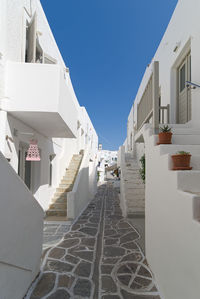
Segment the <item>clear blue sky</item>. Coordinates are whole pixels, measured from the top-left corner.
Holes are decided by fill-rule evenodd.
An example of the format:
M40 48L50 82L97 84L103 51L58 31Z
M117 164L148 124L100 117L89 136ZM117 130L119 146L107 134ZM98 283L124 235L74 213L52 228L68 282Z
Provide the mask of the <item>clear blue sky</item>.
M85 106L87 110L99 137L99 142L103 144L103 148L113 150L117 149L123 143L126 136L126 130L127 118L142 77L146 67L153 57L172 14L178 0L62 0L57 1L49 0L41 0L45 12L59 48L67 66L70 68L70 73L73 85L80 105Z

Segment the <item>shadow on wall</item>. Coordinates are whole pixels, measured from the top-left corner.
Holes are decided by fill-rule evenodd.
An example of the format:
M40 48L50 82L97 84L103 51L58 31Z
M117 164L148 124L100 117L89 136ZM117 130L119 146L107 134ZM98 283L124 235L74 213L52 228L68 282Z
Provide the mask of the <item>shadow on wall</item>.
M1 298L9 298L22 299L31 283L39 272L40 262L42 250L43 226L43 218L44 214L42 208L34 198L28 189L17 175L12 167L5 158L1 152L0 155L0 167L1 173L0 188L1 192L0 205L0 234L1 238L0 247L0 282Z
M79 172L77 177L72 191L67 194L67 217L70 218L76 218L86 206L87 204L91 199L89 187L89 166L87 167L83 167Z

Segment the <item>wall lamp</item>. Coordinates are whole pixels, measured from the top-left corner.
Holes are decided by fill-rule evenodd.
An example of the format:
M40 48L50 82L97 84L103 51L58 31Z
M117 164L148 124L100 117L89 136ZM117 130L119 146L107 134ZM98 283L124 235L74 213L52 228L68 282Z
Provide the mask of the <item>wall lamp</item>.
M187 85L187 87L191 87L193 89L200 88L200 85L197 84L189 81L186 81Z

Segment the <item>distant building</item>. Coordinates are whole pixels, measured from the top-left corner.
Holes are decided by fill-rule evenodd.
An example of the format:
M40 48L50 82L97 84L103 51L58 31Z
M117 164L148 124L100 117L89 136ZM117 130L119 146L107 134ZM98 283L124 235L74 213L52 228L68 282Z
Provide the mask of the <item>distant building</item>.
M105 171L106 167L113 166L111 165L117 164L117 156L118 152L116 151L103 150L99 150L98 155L98 169L99 181L101 182L105 180Z

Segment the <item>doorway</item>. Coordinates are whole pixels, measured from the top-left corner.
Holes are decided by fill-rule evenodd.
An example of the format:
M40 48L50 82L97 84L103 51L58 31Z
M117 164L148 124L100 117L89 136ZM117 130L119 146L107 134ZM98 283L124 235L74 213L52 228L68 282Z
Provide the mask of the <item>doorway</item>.
M21 143L19 147L18 158L18 174L22 179L26 185L29 189L30 190L32 190L32 162L30 161L26 161L26 158L28 149L28 145L22 144Z
M184 59L178 68L178 99L177 103L178 113L177 112L178 118L178 123L182 124L186 123L191 120L191 88L187 86L186 80L187 81L191 81L191 54L189 53Z

